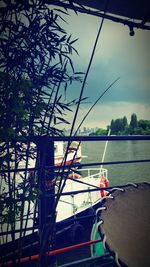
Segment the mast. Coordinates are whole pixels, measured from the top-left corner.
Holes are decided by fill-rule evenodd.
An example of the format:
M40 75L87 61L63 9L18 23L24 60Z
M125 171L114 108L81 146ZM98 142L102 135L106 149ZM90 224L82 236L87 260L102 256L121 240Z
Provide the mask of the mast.
M107 147L108 143L108 139L105 143L105 145L103 153L101 162L103 163L105 158ZM110 136L111 131L111 127L110 129L109 127L108 136ZM103 166L103 165L104 164L101 164L100 169L100 174Z

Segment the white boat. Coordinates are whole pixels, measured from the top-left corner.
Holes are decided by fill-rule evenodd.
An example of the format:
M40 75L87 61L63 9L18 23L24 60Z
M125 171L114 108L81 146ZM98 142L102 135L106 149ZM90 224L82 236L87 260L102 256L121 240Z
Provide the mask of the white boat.
M74 169L74 172L70 172L70 173L66 179L64 187L62 193L71 193L67 195L62 194L58 202L57 209L56 223L58 223L68 219L77 216L79 213L82 217L82 212L86 212L90 208L94 208L102 199L108 192L105 190L101 190L78 193L76 191L88 190L96 188L98 189L108 187L108 173L107 169L103 168L102 165L98 168L88 168L84 169L82 168ZM77 142L72 142L68 150L66 160L65 166L69 167L70 163L77 163L81 162L82 158L87 156L82 156L81 149L81 145ZM55 153L54 161L56 166L63 166L64 162L64 157L66 150L66 146L65 142L59 141L54 143ZM30 159L29 163L29 167L35 167L35 160ZM56 195L60 181L59 178L56 183L55 190ZM32 219L28 219L28 227L31 227L32 223ZM104 156L106 152L107 142L106 143L102 161L104 160ZM31 203L29 207L34 209L34 203ZM29 178L32 177L32 171L29 172ZM22 162L23 165L19 167L24 167L24 162ZM26 207L24 212L26 215L27 209L26 211ZM65 171L63 176L66 177ZM61 176L61 168L59 171Z
M93 225L93 218L91 217L85 220L77 221L77 224L71 224L71 222L67 224L70 219L78 218L76 219L82 218L82 214L84 216L88 215L92 212L95 216L95 211L98 206L101 205L101 202L104 197L107 196L108 192L105 188L109 187L108 175L108 171L102 165L104 161L108 143L108 141L106 141L102 158L102 163L100 167L96 168L78 169L78 172L72 172L65 181L65 185L64 187L57 206L57 213L56 222L57 228L60 233L62 228L62 233L64 232L62 226L59 227L59 223L61 226L64 221L69 228L70 226L69 232L71 229L71 237L69 241L74 242L77 236L77 239L81 238L82 232L84 231L82 225L86 230L87 226ZM96 190L92 191L90 190L96 188ZM110 131L109 129L108 135L110 135ZM89 226L89 231L92 231ZM57 192L57 188L55 191ZM64 194L68 193L68 195ZM64 240L64 234L63 237Z
M56 209L56 248L62 247L66 245L77 243L90 235L95 215L95 211L98 206L101 205L101 201L108 193L105 189L105 187L108 187L107 170L100 166L99 168L95 168L79 169L75 170L68 175L66 179L65 184ZM38 231L39 220L38 213L38 209L36 219L33 218L33 213L32 213L35 209L35 203L31 202L25 201L24 216L27 217L29 207L31 212L26 223L25 219L22 224L22 228L28 229L25 233L23 240L27 248L29 244L36 244L38 240L39 236ZM6 245L4 241L2 248L7 256L7 245L9 246L9 250L13 251L15 246L16 250L20 236L21 221L17 220L15 227L16 232L14 236L16 242L12 242L11 230L9 235L7 233L7 240ZM55 142L55 165L60 166L57 164L61 165L64 157L64 142ZM78 152L77 148L74 143L70 148L70 152L67 156L67 165L75 158L75 162L80 162L82 157L81 154L81 145ZM60 180L56 182L55 189L55 193L57 193ZM24 246L24 251L25 255L29 255L29 251ZM38 249L36 245L32 253L37 253ZM34 159L30 163L30 167L35 165ZM99 189L96 191L88 191L89 190L94 188ZM71 192L73 193L67 195L63 195L63 193L68 193ZM59 173L66 177L67 173ZM34 231L32 231L32 226L36 227ZM83 192L85 189L88 192ZM100 187L103 190L99 190Z
M67 143L63 141L58 141L54 142L54 165L57 167L61 167L65 165L67 167L71 164L76 164L81 162L82 158L84 158L87 156L83 156L82 153L81 149L81 145L79 145L79 142L77 142L73 141L69 147L67 150L67 146ZM28 167L30 168L34 168L35 166L35 158L30 158L28 162ZM25 168L26 164L26 162L27 161L23 160L19 162L18 168L22 169ZM34 176L34 171L30 171L29 173L29 177L33 173ZM35 146L32 142L32 148L35 148ZM14 164L13 163L11 167L12 169L14 168ZM65 157L65 153L66 155L66 160ZM19 175L18 178L19 180ZM66 149L67 151L66 153ZM57 172L57 169L56 170Z
M87 190L97 188L103 188L108 187L107 169L101 168L92 168L88 169L81 169L79 170L80 174L74 173L72 173L72 178L68 179L66 179L66 181L64 189L62 193L72 192L72 194L66 195L62 195L59 200L59 202L57 208L57 222L62 221L78 214L81 213L87 209L92 208L99 203L102 199L108 192L105 190L103 190L84 192L81 193L80 191L85 190ZM80 192L78 194L77 191L79 191Z
M63 166L65 163L65 166L67 166L71 164L71 163L75 164L80 162L82 158L81 149L81 145L78 144L80 143L73 141L75 142L72 142L67 151L67 154L66 159L64 162L64 157L66 152L67 146L66 148L66 143L62 141L59 141L54 143L55 155L55 166Z

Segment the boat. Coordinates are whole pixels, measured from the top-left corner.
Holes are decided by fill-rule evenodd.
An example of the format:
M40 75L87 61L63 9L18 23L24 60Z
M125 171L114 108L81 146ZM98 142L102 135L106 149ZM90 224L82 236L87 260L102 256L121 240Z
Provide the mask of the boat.
M57 209L57 222L68 219L73 216L78 216L76 215L80 213L82 216L82 212L90 208L92 208L100 202L103 197L107 195L107 191L105 190L98 190L99 188L103 188L108 187L109 183L108 182L107 173L107 169L101 168L100 169L96 168L89 168L85 169L78 169L78 173L74 172L72 172L70 176L66 180L65 186L59 201ZM97 189L97 191L91 191L91 189ZM69 192L73 192L70 196ZM86 192L83 192L87 190L90 190ZM81 191L83 191L82 193L81 195ZM65 193L64 195L62 194Z
M56 224L57 226L58 232L64 234L65 229L66 230L74 234L69 234L68 243L76 243L76 241L82 240L83 234L87 228L86 234L87 240L89 239L92 227L95 217L96 213L96 209L101 205L101 201L108 195L108 191L104 189L109 187L108 173L107 169L103 168L103 164L105 157L108 144L108 141L106 141L105 144L101 162L102 163L99 168L78 168L77 170L73 171L66 177L65 181L65 185L62 192L58 203L57 210ZM66 228L60 228L65 225L68 227ZM108 137L111 131L109 128ZM74 219L76 219L76 224L74 223ZM57 190L55 187L55 193Z
M82 158L81 149L81 145L79 145L79 143L74 141L74 142L71 143L68 149L66 143L62 141L59 141L54 143L55 155L55 166L59 167L64 165L67 166L71 164L73 164L80 163ZM64 162L64 157L66 152L66 148L67 150L66 160Z
M78 169L77 172L72 172L70 176L66 180L65 186L58 203L57 209L56 226L57 232L56 247L59 248L65 245L74 244L80 242L84 240L89 240L92 227L94 221L96 216L96 209L101 205L101 201L107 196L108 192L105 188L109 187L108 174L108 170L103 168L88 168L86 169Z
M108 193L105 189L108 185L107 173L107 169L101 168L88 168L86 169L79 169L74 171L67 174L66 181L64 189L61 194L56 211L56 241L55 248L61 248L66 245L75 244L89 239L93 222L95 219L95 212L99 205L101 201ZM38 246L37 246L39 238L38 227L35 226L39 224L39 219L38 216L34 222L35 231L30 230L33 226L33 222L32 218L29 218L26 226L29 230L26 233L22 238L22 242L23 246L22 251L22 257L30 256L38 252ZM19 242L19 235L20 223L18 223L18 227L16 222L16 232L18 228L18 233L15 234L15 240L8 242L9 238L11 239L11 233L8 237L7 243L1 245L1 250L6 261L12 260L15 254L11 251L17 251ZM56 196L59 183L59 181L55 186L56 192ZM32 203L30 207L31 211L34 206ZM28 206L25 210L25 214L26 213ZM30 244L33 248L31 250Z
M59 142L54 142L54 166L59 168L55 170L53 174L55 178L54 181L54 186L56 199L59 193L59 185L64 183L64 186L60 196L56 210L56 222L55 226L56 234L56 239L55 248L61 248L66 245L75 244L84 240L89 240L92 227L96 214L96 209L101 205L101 201L107 196L108 192L105 188L109 187L108 172L102 165L98 168L81 168L79 164L84 156L82 156L81 149L81 143L79 146L79 142L72 142L68 150L65 142L57 141ZM39 211L37 210L36 216L33 220L32 214L29 218L26 214L30 213L28 209L35 210L35 203L30 202L30 204L26 203L24 210L24 216L28 217L27 223L23 222L23 228L26 228L22 238L24 246L23 251L23 255L26 256L38 252L38 249L36 245L39 239L39 233L38 229L40 224ZM11 260L12 254L8 255L8 251L12 251L14 247L17 249L20 238L20 222L16 222L15 228L14 241L12 242L11 230L7 235L8 237L6 244L4 243L1 248L5 256L5 260ZM36 171L28 171L28 186L34 185L34 181L38 186L36 178ZM29 159L29 165L33 170L35 166L35 159ZM108 142L106 140L102 161L103 164ZM29 244L32 244L32 250L28 251ZM20 162L20 167L24 168L24 162ZM74 166L77 162L78 164L76 168ZM66 161L64 160L65 156L66 152ZM32 228L36 228L33 232ZM65 170L63 173L61 169ZM44 207L40 207L44 210Z
M23 210L22 215L26 214L27 224L24 220L24 216L22 216L22 221L16 222L17 226L13 228L13 224L7 227L5 232L7 236L6 243L1 245L1 261L0 265L1 267L5 261L12 261L5 266L9 266L16 265L16 259L18 259L17 263L21 262L20 257L27 257L28 266L29 266L33 256L40 252L40 256L44 258L47 253L47 247L45 244L52 240L53 230L56 229L56 242L63 247L63 243L58 241L63 235L63 242L68 238L70 243L72 242L76 242L76 237L80 237L91 223L92 225L95 214L97 208L107 196L108 184L107 171L102 166L98 169L79 169L68 172L62 173L62 179L54 182L55 189L57 198L57 189L60 194L61 192L56 211L56 226L51 224L55 217L53 213L47 215L46 219L51 219L48 221L44 220L40 214L36 213L36 218L26 212L30 209L32 212L33 205L29 201L27 208ZM137 27L143 29L150 29L146 22L149 22L145 10L147 11L144 4L144 14L142 13L139 19L141 19L141 23L134 21L138 18L135 10L141 11L141 5L136 8L132 5L134 12L129 12L131 8L130 8L129 2L126 6L126 12L122 14L120 7L116 5L116 1L113 1L112 7L109 10L107 4L105 8L97 8L96 4L90 4L94 2L88 0L90 6L97 9L96 14L93 10L93 15L113 20L119 23L127 24L129 28L129 33L132 37L134 34L133 27ZM57 144L56 142L54 164L57 167L67 166L71 169L71 163L80 163L81 158L81 154L78 155L77 149L71 146L66 154L63 148L64 143L59 143L57 148ZM26 53L25 57L27 64L27 76L33 78L33 86L38 85L38 100L40 91L44 94L40 87L40 84L39 73L42 74L42 69L44 69L44 64L43 59L46 55L39 57L39 63L41 58L42 67L40 72L37 65L38 62L31 59L31 65ZM50 69L46 68L46 74L53 78L51 85L56 91L56 97L54 98L50 93L50 101L56 99L59 102L58 90L63 79L62 75L58 75L60 71L58 68L56 73L54 67ZM53 114L53 110L57 107L55 102L52 101L52 105L47 107L45 115L47 116L39 116L40 120L43 117L45 118L42 124L41 134L45 129L48 134L51 123ZM9 185L8 192L6 195L7 201L13 195L14 205L19 199L16 193L17 189L15 186L16 181L15 178L11 188L10 183L10 165L8 159L8 167L7 182ZM17 75L18 72L20 77L22 77L15 65L15 56L13 53L14 50L9 49L12 54L8 52L8 58L6 67L7 73L9 69ZM8 25L9 31L10 32L14 22L10 24L8 19L8 23L4 23L3 25L5 38L2 39L4 43L2 47L4 51L4 55L6 55L6 49L11 44L12 38L5 43L6 34L5 25ZM47 193L45 189L45 183L43 187L43 176L40 175L38 182L39 182L38 190L43 190L42 192L45 198L44 200L47 200ZM26 192L31 190L26 190L26 183L23 183L23 189L19 189L23 191L20 201L23 208L26 201ZM96 47L96 40L87 71L88 75ZM30 119L30 123L39 117L37 114L31 114L35 111L31 109L32 113L29 115ZM86 83L87 74L85 77L79 99L79 103L81 102L83 93L84 86ZM21 52L23 41L21 41L20 45L16 51L20 52L19 58L23 58L23 54ZM33 54L34 50L34 42L33 43L29 41L29 49ZM38 20L34 28L34 33L37 32L38 24L44 32L43 25L42 28ZM53 11L46 16L46 9L44 13L44 20L51 16L53 18ZM64 7L64 1L52 1L56 4ZM18 110L14 108L13 113L20 113L23 111L18 106ZM82 8L84 12L90 14L90 11L79 5L78 9ZM9 10L13 11L15 7L15 4L9 4ZM29 125L29 133L33 133L34 125ZM61 62L63 57L59 53L61 66L64 64L66 69L65 61ZM35 43L39 51L35 51L38 57L40 54L40 46ZM39 202L44 215L44 206L42 206L42 196ZM69 1L69 6L75 10L73 1ZM42 40L45 48L46 48L44 34L42 34ZM13 125L10 130L9 134L13 136ZM29 10L32 5L26 5L28 15ZM27 180L26 172L23 178L23 182ZM57 90L53 86L55 81L58 86ZM74 118L75 120L78 113L78 105ZM4 12L6 1L4 1L2 9ZM15 29L20 29L21 25L15 25ZM18 24L19 22L17 17L17 13L13 13L16 15L15 19ZM17 11L19 11L23 6L19 4ZM64 183L64 187L59 188L60 183ZM53 137L55 131L54 127L51 132ZM109 16L108 12L115 14L115 16ZM43 164L40 170L42 174L44 168ZM32 13L33 21L35 23L34 13ZM11 88L11 87L8 81L7 89ZM66 36L60 38L64 42ZM19 61L18 61L21 67L23 60ZM72 125L71 131L72 133L75 124ZM110 224L112 230L116 227L116 223L114 227ZM124 15L127 19L121 18L119 17ZM54 117L54 125L55 123L55 119L59 119L59 117ZM49 120L48 126L46 129L47 119ZM53 249L52 241L49 247ZM63 56L66 53L58 49L59 52L63 52ZM16 153L16 144L15 142L14 149ZM41 266L46 266L46 264L42 264L40 259ZM13 20L14 18L10 12L10 16ZM36 266L35 261L31 266ZM20 100L24 100L21 94ZM7 155L9 151L9 143L8 145ZM2 234L2 240L4 237L4 231ZM44 78L44 87L46 87L45 80ZM27 116L26 111L23 116ZM24 167L24 172L28 170ZM56 38L57 44L59 38ZM17 47L14 44L12 48ZM37 256L33 259L39 259ZM80 4L84 4L85 0ZM116 8L117 12L118 16L116 16ZM33 69L29 67L33 65ZM63 189L60 193L59 189ZM47 205L49 201L45 201ZM102 27L100 27L99 34L100 32ZM62 114L61 109L59 114ZM25 38L25 45L27 43ZM52 60L54 56L52 53ZM52 202L48 204L51 206ZM11 241L9 243L9 236ZM47 92L44 92L45 93L47 97ZM98 40L98 34L96 39ZM33 37L32 41L35 41ZM36 68L38 72L37 76ZM59 79L56 79L57 75ZM11 97L11 91L9 95ZM45 103L47 104L47 98ZM26 126L24 133L26 132ZM14 172L14 178L15 176L15 170ZM4 179L5 177L5 171L4 173ZM30 189L30 182L29 185L29 189ZM55 27L53 33L55 32ZM52 76L53 73L56 74ZM23 81L18 79L18 81ZM29 29L33 28L28 27ZM11 34L8 35L11 37ZM48 34L49 29L47 31ZM8 199L7 197L9 193ZM23 266L25 266L25 262ZM148 0L147 5L148 7Z

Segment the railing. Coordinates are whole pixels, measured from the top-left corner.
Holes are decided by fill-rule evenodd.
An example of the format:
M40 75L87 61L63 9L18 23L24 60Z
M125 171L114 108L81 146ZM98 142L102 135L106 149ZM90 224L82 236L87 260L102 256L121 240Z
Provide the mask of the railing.
M150 140L150 136L83 136L61 137L47 137L43 136L45 137L35 137L31 140L37 145L40 155L40 164L35 168L38 173L41 172L44 174L45 170L51 172L50 179L52 182L54 178L54 170L61 168L59 167L54 166L54 142L57 141L64 141L68 142L77 141L83 141L81 142L88 141L90 142L95 141L114 141L145 140ZM39 218L40 224L35 227L35 228L39 229L39 233L42 232L45 227L47 223L47 214L45 213L46 209L50 202L54 203L56 195L54 191L54 188L52 183L51 185L51 189L49 192L45 191L45 187L44 189L42 182L39 186L40 186L40 190L42 191L42 197L40 197L39 214ZM137 163L150 162L150 159L133 160L108 162L96 162L90 163L80 164L81 167L91 167L104 165L127 164ZM43 167L42 163L42 160L43 154L48 152L48 158L46 158L45 164ZM91 174L89 170L87 169L86 168L87 174L87 176L96 177L95 174ZM13 172L24 171L24 169L12 169L14 170L9 170L9 172ZM43 145L45 141L46 139L47 144L47 146L46 150L43 150ZM53 216L53 212L52 210L49 212L49 216ZM26 168L27 171L34 170L34 168ZM7 173L7 169L6 171L0 171L2 173ZM91 192L94 191L99 190L97 189L92 189ZM1 233L1 237L2 236L7 233L5 232L6 233ZM34 230L34 226L33 229L31 226L30 230ZM16 229L16 232L19 232L19 229ZM70 167L74 167L73 163ZM76 163L75 167L79 166ZM73 192L76 193L76 194L82 192ZM45 255L45 252L43 252L43 255ZM42 169L41 171L41 167L42 165ZM98 167L97 170L99 170ZM87 192L87 190L84 191ZM64 168L63 166L62 169ZM15 234L15 229L14 232Z
M88 176L89 180L91 178L98 178L107 177L107 169L101 168L102 169L98 168L91 168L83 169L84 168L80 169L81 178L82 177L87 178Z

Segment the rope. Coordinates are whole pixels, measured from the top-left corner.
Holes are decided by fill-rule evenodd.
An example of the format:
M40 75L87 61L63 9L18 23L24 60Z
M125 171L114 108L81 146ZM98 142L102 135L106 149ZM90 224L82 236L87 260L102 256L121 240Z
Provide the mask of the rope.
M118 267L122 267L122 265L120 265L119 261L118 254L119 253L115 252L115 257L116 265L117 263Z
M115 187L114 186L113 190L116 190L124 192L124 189L123 188Z
M104 235L103 242L103 246L105 250L106 248L106 235Z

